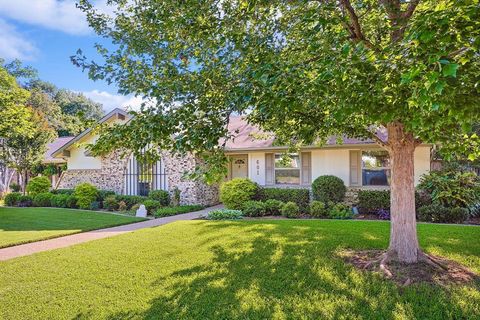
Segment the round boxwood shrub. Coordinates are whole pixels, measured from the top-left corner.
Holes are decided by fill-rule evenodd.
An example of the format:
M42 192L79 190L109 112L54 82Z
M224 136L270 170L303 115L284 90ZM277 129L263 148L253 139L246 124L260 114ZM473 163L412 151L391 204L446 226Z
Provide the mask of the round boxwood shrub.
M144 201L143 204L144 205L146 209L149 214L153 214L157 209L161 207L161 205L159 201L150 199L148 199Z
M51 200L51 204L53 207L64 208L68 208L68 200L70 196L71 195L65 194L54 194L54 195Z
M314 200L310 205L310 214L312 217L319 218L323 218L328 217L328 211L326 206L324 202Z
M55 196L51 193L47 192L45 193L40 193L36 194L33 198L33 206L38 207L50 207L52 204L52 197Z
M21 193L17 192L14 192L7 194L4 199L4 202L6 206L8 206L12 207L17 205L19 199L22 195Z
M316 178L312 184L312 191L314 200L323 201L321 202L327 203L328 201L332 201L336 203L342 202L344 200L346 191L346 187L342 179L332 175L326 175Z
M50 180L47 177L43 176L39 176L31 179L28 183L26 187L26 190L28 194L34 197L36 195L40 193L48 193L51 186Z
M242 211L244 215L244 216L251 217L260 217L266 215L266 208L267 210L265 203L258 201L246 201L244 205Z
M90 209L92 202L97 200L98 195L98 191L96 187L88 183L81 183L75 187L74 196L75 196L77 200L77 204L80 209L86 209L86 210Z
M224 183L223 183L220 189L220 199L227 209L240 210L242 209L245 202L249 201L254 199L258 193L259 189L258 185L252 181L246 178L236 178Z
M300 210L298 205L294 202L286 202L282 207L281 212L282 216L284 216L288 218L296 218L300 216Z
M150 199L154 200L159 201L160 205L163 206L168 206L170 202L170 195L167 191L163 190L153 190L149 192L148 197Z

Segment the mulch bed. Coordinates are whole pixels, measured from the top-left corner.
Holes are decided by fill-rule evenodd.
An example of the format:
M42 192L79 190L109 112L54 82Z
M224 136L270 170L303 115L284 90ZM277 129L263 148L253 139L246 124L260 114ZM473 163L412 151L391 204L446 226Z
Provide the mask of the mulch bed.
M379 273L390 279L399 285L406 286L417 283L427 283L436 285L445 286L452 284L473 284L480 281L480 277L476 274L458 263L453 261L429 255L441 263L442 267L437 267L425 262L420 262L416 264L405 264L393 261L388 263L388 268L392 275L391 277L387 277L381 269L379 263L370 263L377 260L386 252L382 250L374 250L354 251L348 250L343 252L339 255L346 261L362 271Z

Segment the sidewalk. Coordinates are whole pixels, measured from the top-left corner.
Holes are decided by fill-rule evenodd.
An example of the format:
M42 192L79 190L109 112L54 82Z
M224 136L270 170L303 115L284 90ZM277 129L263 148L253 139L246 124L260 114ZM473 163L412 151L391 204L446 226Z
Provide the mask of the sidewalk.
M159 226L177 221L186 220L193 220L207 215L210 211L223 208L223 205L217 205L199 211L156 219L114 227L79 233L52 239L34 242L0 249L0 262L18 257L29 255L39 252L62 248L98 239L106 238L130 232L137 230Z

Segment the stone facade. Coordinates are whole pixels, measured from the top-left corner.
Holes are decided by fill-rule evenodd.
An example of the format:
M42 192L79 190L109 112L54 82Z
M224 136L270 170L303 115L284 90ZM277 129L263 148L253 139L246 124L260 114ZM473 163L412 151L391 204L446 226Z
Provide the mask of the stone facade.
M162 156L168 181L168 191L173 195L175 189L180 190L180 204L198 204L207 206L214 205L219 203L219 194L217 185L208 185L200 181L193 181L185 177L185 174L195 169L202 162L199 158L192 155L188 155L183 157L177 156L164 152ZM101 159L101 169L81 170L68 170L64 172L58 185L59 189L71 189L80 183L85 182L89 183L103 190L111 190L119 194L124 193L124 186L125 182L124 175L129 157L122 158L119 151L111 154Z
M120 156L120 152L114 152L111 154L101 158L101 169L77 170L68 170L62 173L58 186L59 189L72 189L80 183L85 182L95 185L98 189L105 190L111 190L119 194L123 193L124 187L124 174L127 162L127 158L123 158Z
M201 164L201 159L191 154L181 157L164 152L162 155L162 159L165 165L165 169L168 179L168 187L171 194L177 189L180 190L180 204L199 204L207 206L214 205L219 203L219 192L218 185L207 185L206 183L199 181L193 181L185 176L188 173L193 171L197 166Z

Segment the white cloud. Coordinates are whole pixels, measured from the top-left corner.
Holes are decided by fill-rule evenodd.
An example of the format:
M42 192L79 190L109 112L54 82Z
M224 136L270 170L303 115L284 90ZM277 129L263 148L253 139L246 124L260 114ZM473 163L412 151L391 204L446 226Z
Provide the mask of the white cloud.
M91 99L96 102L103 104L105 111L108 112L116 108L126 109L131 110L139 110L141 106L144 101L141 97L127 96L112 94L106 91L92 90L93 91L82 92L85 96Z
M91 32L84 13L80 9L76 8L75 0L0 0L0 15L8 18L26 23L64 32L69 34L82 35L87 34ZM92 1L96 7L103 12L111 12L107 6L105 0Z
M13 59L28 60L32 60L36 55L38 51L34 44L27 40L23 35L18 32L14 26L9 24L5 20L0 19L0 57L1 57L7 60Z

